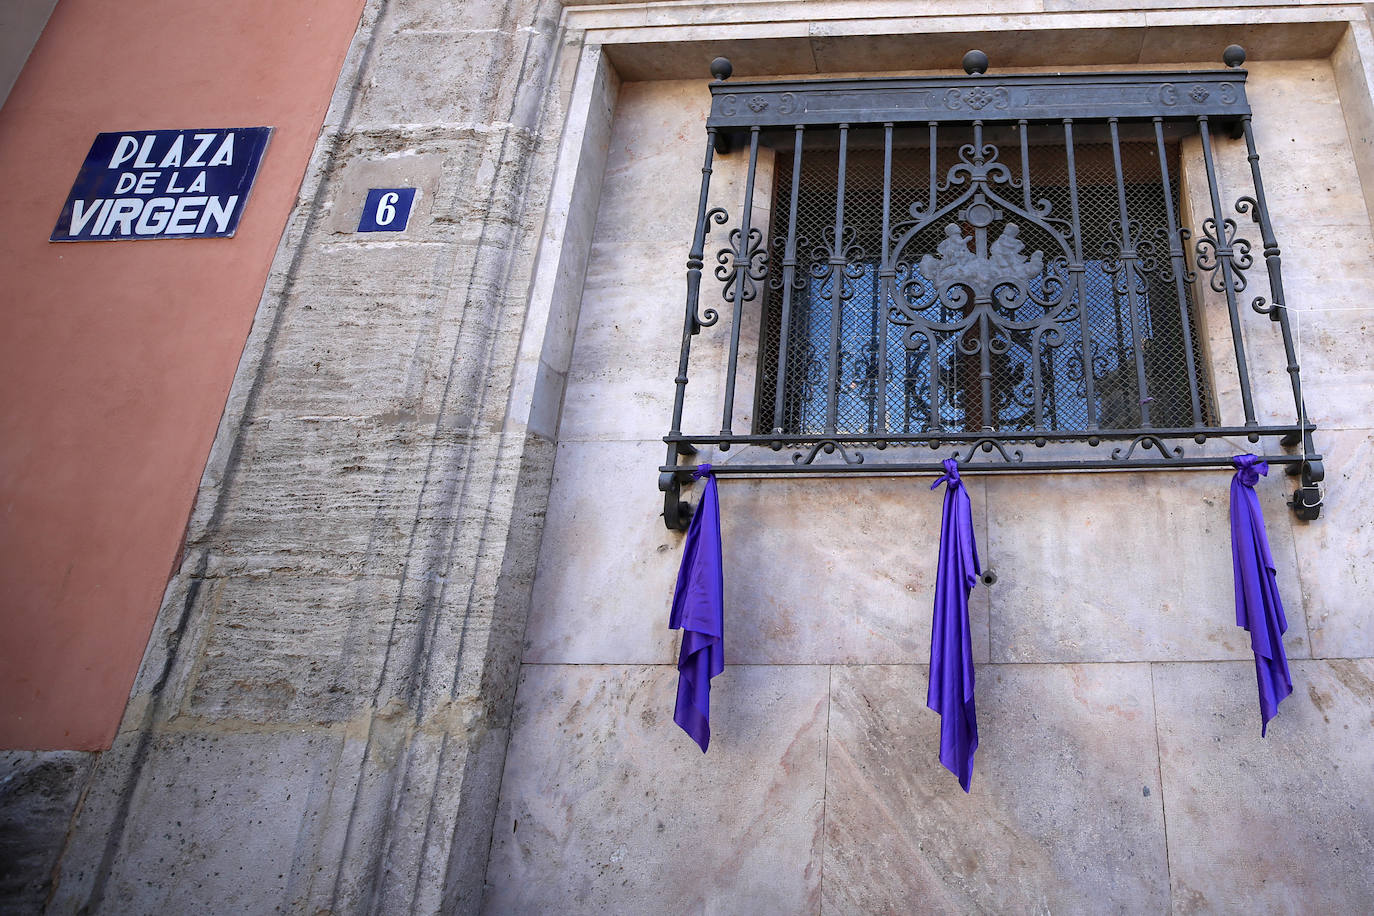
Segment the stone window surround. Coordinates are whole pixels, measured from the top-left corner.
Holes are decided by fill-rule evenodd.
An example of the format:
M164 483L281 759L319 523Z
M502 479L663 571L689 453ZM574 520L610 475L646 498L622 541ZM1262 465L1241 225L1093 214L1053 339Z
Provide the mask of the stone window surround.
M981 0L936 0L927 16L893 15L910 7L873 0L767 0L750 5L708 0L691 2L590 4L564 0L564 51L578 54L530 296L505 423L506 433L531 433L555 440L598 206L607 146L619 83L636 79L710 79L705 67L713 56L730 56L737 76L749 78L951 72L964 51L976 45L989 53L993 69L1183 69L1219 57L1220 49L1232 41L1246 47L1250 59L1329 59L1351 139L1374 135L1374 32L1362 6L1354 4L1298 3L1183 9L1178 0L1156 0L1151 9L1078 11L1074 8L1110 5L1070 0L1008 0L1002 13ZM1367 209L1374 214L1374 144L1351 143ZM936 70L916 71L902 66L914 58L948 64Z

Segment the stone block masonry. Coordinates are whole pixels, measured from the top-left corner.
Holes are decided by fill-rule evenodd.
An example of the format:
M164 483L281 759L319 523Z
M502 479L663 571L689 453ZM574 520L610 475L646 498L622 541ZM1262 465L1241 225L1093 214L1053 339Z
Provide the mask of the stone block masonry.
M99 758L61 861L51 911L469 912L479 904L554 445L506 415L571 76L579 48L563 49L558 2L426 4L375 0L366 8L292 222L282 242L202 486L186 545L114 748ZM394 174L420 184L423 204L403 238L353 235L365 186Z

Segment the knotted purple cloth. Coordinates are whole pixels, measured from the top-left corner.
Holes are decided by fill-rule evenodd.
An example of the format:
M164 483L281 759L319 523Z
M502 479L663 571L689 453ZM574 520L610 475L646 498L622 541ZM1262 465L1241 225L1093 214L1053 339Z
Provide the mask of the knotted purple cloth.
M927 706L941 715L940 762L955 775L966 792L970 789L974 755L978 742L974 695L974 673L968 607L968 597L981 572L973 530L970 499L960 479L957 461L949 459L942 462L947 473L932 484L932 490L945 482L933 616Z
M1230 517L1237 624L1249 632L1255 659L1263 736L1281 701L1292 693L1292 683L1282 639L1288 627L1277 586L1275 565L1270 551L1259 501L1254 487L1260 476L1268 474L1268 464L1253 455L1233 456L1232 463L1237 469L1230 487Z
M723 559L716 480L709 464L701 464L692 476L708 480L702 498L690 524L674 594L669 623L670 629L683 629L678 668L680 673L674 720L706 753L710 738L709 714L710 680L723 672Z

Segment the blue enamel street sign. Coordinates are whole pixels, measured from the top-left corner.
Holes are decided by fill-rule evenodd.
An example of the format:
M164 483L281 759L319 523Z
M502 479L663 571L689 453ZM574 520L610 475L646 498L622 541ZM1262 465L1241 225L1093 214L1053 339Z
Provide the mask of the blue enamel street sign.
M402 231L406 228L415 196L415 188L401 188L379 189L369 189L357 232Z
M57 241L233 237L273 129L266 127L248 128L111 132L98 134L77 177L50 240Z

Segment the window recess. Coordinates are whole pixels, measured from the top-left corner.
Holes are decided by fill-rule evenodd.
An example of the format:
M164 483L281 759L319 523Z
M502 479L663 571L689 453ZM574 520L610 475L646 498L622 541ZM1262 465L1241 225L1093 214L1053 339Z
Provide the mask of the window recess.
M700 446L716 447L715 473L751 476L940 473L942 459L953 457L969 472L1227 469L1236 450L1250 450L1299 479L1291 505L1304 520L1318 517L1323 470L1303 403L1297 360L1282 288L1280 252L1268 214L1245 91L1244 51L1234 45L1224 54L1227 70L988 76L986 56L970 51L962 77L729 83L730 62L715 60L697 222L688 261L687 301L667 460L659 470L668 527L685 529L690 511L679 495ZM682 430L693 336L722 334L726 351L719 430ZM1244 331L1259 315L1279 325L1282 351L1263 358L1282 361L1289 381L1257 410L1248 348L1276 344L1271 335ZM735 210L707 206L714 160L719 154L747 161L743 199ZM1243 141L1251 180L1232 201L1218 180L1217 148ZM720 302L702 307L707 232L725 229L728 245L712 255ZM1268 296L1249 289L1256 248L1242 231L1257 228L1267 270ZM757 356L741 356L741 330L758 328ZM750 223L755 206L771 199L768 232ZM760 154L773 157L771 187L760 181ZM736 429L740 404L752 405L752 428ZM1292 416L1292 422L1261 422L1258 417Z

